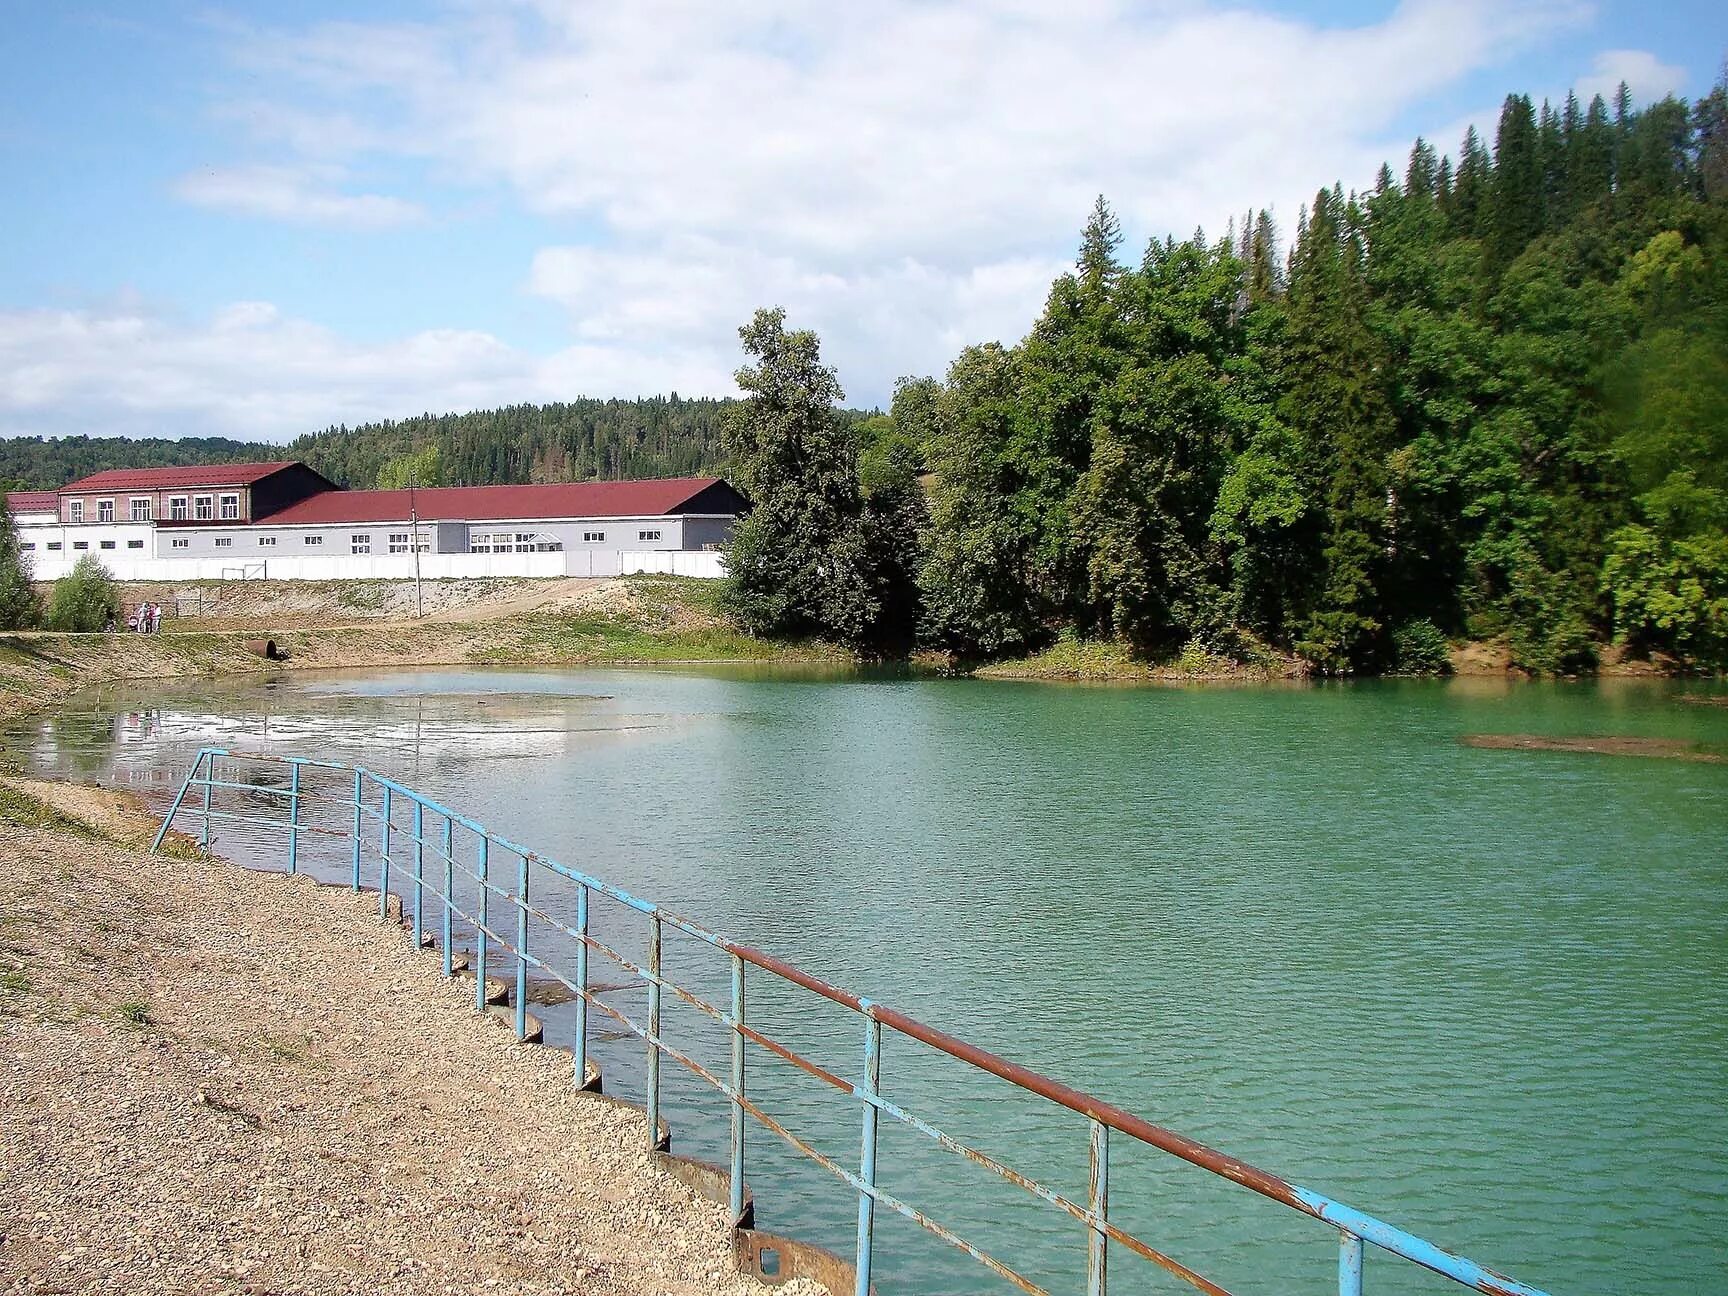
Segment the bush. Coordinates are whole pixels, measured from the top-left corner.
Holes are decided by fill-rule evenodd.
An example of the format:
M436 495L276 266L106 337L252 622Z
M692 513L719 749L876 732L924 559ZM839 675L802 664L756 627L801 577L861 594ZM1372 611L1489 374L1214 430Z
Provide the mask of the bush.
M116 622L119 614L118 589L110 573L95 556L87 555L79 559L72 572L55 583L46 615L48 629L77 632L101 632Z
M21 550L13 519L0 498L0 630L28 629L35 625L40 615L40 604L31 580L29 559Z
M1446 635L1429 619L1423 618L1402 623L1392 633L1395 672L1402 674L1415 675L1447 674L1451 672L1450 645Z

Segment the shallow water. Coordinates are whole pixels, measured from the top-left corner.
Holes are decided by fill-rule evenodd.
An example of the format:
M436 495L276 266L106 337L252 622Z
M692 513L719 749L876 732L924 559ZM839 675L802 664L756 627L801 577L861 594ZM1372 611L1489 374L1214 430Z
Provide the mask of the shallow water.
M5 746L43 770L136 785L162 797L201 743L363 761L542 851L859 991L1556 1293L1728 1291L1728 765L1463 746L1463 734L1628 735L1728 744L1728 710L1676 701L1712 686L1386 682L1314 687L1105 688L757 671L432 671L155 685L83 695L58 712L0 729ZM1232 1290L1330 1290L1336 1238L1329 1229L1116 1139L1112 1146L1112 1218ZM1084 1290L1085 1247L1080 1227L884 1125L883 1181L1058 1291ZM1086 1126L891 1038L883 1064L889 1093L1070 1195L1085 1191ZM814 1236L849 1254L855 1205L841 1183L792 1159L753 1128L750 1175L762 1224ZM884 1291L1006 1291L968 1260L893 1217L877 1226ZM857 1075L861 1040L854 1023L752 983L751 1012L845 1076ZM773 1111L803 1120L844 1165L856 1162L858 1115L751 1053L751 1088ZM668 1109L680 1150L724 1159L723 1108L669 1072ZM1458 1290L1371 1253L1369 1291ZM638 1051L617 1042L600 1050L610 1090L638 1084ZM1114 1254L1111 1273L1123 1290L1176 1289L1136 1258ZM718 989L726 969L670 946L673 972ZM718 1044L667 1007L675 1042Z

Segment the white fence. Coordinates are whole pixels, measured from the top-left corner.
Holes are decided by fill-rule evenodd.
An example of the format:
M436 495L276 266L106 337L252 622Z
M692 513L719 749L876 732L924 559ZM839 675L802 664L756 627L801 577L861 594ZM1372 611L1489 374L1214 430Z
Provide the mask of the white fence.
M713 551L575 550L562 552L509 554L421 554L419 568L422 579L606 577L645 571L714 579L725 576L724 555ZM107 552L96 555L115 578L124 582L218 580L305 580L412 579L415 574L414 555L290 557L240 564L232 558L144 558ZM76 558L36 554L33 569L35 580L56 580L70 571Z

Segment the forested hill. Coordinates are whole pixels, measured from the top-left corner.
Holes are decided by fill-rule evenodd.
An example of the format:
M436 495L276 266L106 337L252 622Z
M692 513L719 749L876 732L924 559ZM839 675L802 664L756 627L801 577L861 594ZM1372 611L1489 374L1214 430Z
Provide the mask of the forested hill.
M1540 671L1588 669L1605 641L1698 666L1728 667L1728 84L1692 103L1670 97L1636 110L1623 87L1613 103L1506 98L1492 141L1472 131L1449 158L1423 140L1364 193L1323 187L1291 230L1276 232L1263 212L1219 240L1158 238L1136 255L1102 198L1084 232L1075 268L1057 280L1024 342L966 349L941 381L903 382L890 419L870 424L858 524L839 519L825 551L806 555L810 572L856 569L844 607L787 555L810 529L802 512L766 507L778 483L752 466L784 463L770 418L734 478L760 505L734 543L739 603L756 625L898 643L910 612L922 642L971 657L1028 653L1064 634L1121 639L1152 656L1186 646L1250 657L1266 646L1294 652L1328 673L1443 665L1449 637L1504 638L1518 664ZM921 503L879 472L882 464L934 470L928 524L898 517ZM766 318L761 355L797 354L801 341L776 339Z
M285 456L281 445L245 442L225 438L137 439L76 436L53 439L34 437L0 438L0 488L11 490L52 490L86 475L113 468L175 466L191 464L271 461Z
M222 439L24 438L0 439L0 484L10 489L53 489L79 477L108 468L302 459L342 485L364 489L414 473L422 484L474 485L698 475L717 471L721 465L719 422L731 400L673 395L632 400L581 399L548 405L525 404L481 412L420 416L348 427L336 426L297 438L287 445Z
M483 412L417 417L327 430L297 439L286 449L290 457L300 458L343 485L369 488L382 478L388 485L409 466L402 457L414 456L423 485L431 474L447 486L699 475L718 471L722 461L720 421L730 400L673 395L627 400L582 399L546 405L521 404Z

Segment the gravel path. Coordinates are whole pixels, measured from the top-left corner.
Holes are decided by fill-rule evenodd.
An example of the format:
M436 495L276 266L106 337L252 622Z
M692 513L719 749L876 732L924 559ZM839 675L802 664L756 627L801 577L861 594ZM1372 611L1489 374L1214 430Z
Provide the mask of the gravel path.
M13 808L0 822L0 1292L48 1293L762 1293L767 1289L732 1273L725 1215L648 1164L642 1119L572 1092L566 1054L518 1044L502 1024L473 1014L470 983L442 980L435 960L378 923L373 900L207 860L159 859L60 822L36 826ZM791 1296L821 1296L803 1279L779 1289Z

